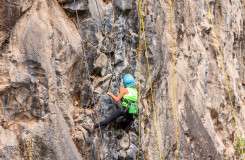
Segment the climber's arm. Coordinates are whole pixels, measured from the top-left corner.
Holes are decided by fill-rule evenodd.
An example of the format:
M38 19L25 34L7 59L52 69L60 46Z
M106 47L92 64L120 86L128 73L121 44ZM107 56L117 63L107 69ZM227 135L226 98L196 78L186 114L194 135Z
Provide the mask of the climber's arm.
M112 94L113 93L107 92L108 96L109 94L116 102L120 101L124 94L128 94L128 90L125 88L123 88L117 97Z

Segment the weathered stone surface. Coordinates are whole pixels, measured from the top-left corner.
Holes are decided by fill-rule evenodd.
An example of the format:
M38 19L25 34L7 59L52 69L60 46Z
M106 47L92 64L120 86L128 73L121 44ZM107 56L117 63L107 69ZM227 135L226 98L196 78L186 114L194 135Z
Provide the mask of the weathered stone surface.
M0 1L0 151L0 159L124 159L137 160L139 128L141 124L139 159L154 160L159 158L159 152L154 113L152 105L150 81L142 31L139 36L139 21L137 1L127 0L76 0L74 5L74 0L38 0L34 1L20 0ZM175 72L179 150L179 159L239 159L243 157L236 152L236 145L238 137L218 51L209 15L205 1L177 0L172 2L173 12L173 24ZM169 2L163 1L145 0L142 5L149 62L155 109L162 159L176 159L175 118L175 105L173 96L172 45ZM211 0L210 7L219 43L239 129L241 137L245 136L243 127L245 114L245 63L244 58L245 38L245 1L215 1ZM135 121L129 132L125 133L121 128L126 119L122 117L106 126L96 130L92 134L82 127L83 123L91 125L107 118L116 110L120 108L120 103L114 102L106 93L111 92L116 96L123 87L122 78L127 73L134 75L137 89L140 77L141 95L141 101L140 124L137 115ZM141 37L141 74L139 78L139 56L138 47L139 37ZM77 24L76 9L79 23Z
M81 60L81 48L80 44L81 40L75 26L61 9L57 2L53 1L36 1L31 4L31 9L27 10L26 1L23 5L26 11L15 25L10 36L8 44L3 44L6 50L1 50L1 55L5 55L1 60L1 71L5 64L9 68L5 73L1 72L2 79L0 83L10 88L2 90L0 98L1 113L0 115L2 127L7 130L16 130L11 135L10 141L16 137L21 137L15 144L11 143L10 146L0 145L3 149L1 149L1 156L5 159L64 159L65 156L69 159L80 159L81 157L78 152L70 135L68 126L73 124L72 114L72 108L66 94L68 85L70 76L66 76L77 61ZM17 1L12 4L22 4ZM59 85L64 87L57 88Z
M3 159L18 159L18 157L17 157L19 152L18 151L18 145L17 138L13 131L6 130L0 126L0 140L1 144L0 153L0 158Z
M37 159L40 157L44 157L48 159L77 159L81 158L71 138L66 134L69 134L69 130L65 124L64 119L61 114L62 113L57 113L57 115L52 115L48 114L35 124L32 125L33 128L29 128L28 126L22 125L22 128L19 140L20 148L20 152L24 159Z
M121 150L119 153L119 160L124 160L125 159L127 155L126 156L126 151Z
M129 136L126 134L121 138L120 143L120 145L122 148L124 150L128 148L129 148L130 142Z
M24 12L30 8L33 2L33 0L17 0L5 1L1 0L0 3L1 8L0 11L0 47L5 40L5 39L9 37L12 29L17 21L21 16ZM6 44L8 42L7 40Z
M103 77L107 74L108 70L108 60L106 55L104 54L100 54L98 58L96 60L94 66L94 73L98 75L98 76L102 76Z
M104 34L106 35L112 31L114 24L114 15L112 3L109 3L106 7L105 19L104 26ZM110 45L112 45L111 43Z
M137 159L136 158L136 154L138 150L138 148L134 145L132 143L127 151L127 154L126 159L131 160Z
M65 1L66 3L68 2L68 4L65 4L63 7L63 8L68 10L71 11L75 12L76 10L79 11L88 10L88 5L89 1L87 0L76 0L74 4L74 1ZM63 3L65 2L63 1L62 1Z
M133 7L133 1L131 0L115 0L114 3L116 7L124 11L125 10L132 9Z
M80 99L80 103L81 107L89 107L91 104L93 100L93 90L91 84L87 81L86 81L81 88Z

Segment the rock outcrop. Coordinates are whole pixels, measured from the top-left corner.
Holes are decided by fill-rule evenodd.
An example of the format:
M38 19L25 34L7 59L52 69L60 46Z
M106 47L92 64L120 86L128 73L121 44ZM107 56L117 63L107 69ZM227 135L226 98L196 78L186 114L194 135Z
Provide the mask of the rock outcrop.
M125 133L121 128L121 124L126 118L119 118L114 122L91 133L83 128L81 124L93 124L106 118L114 111L120 107L120 103L114 102L106 93L111 92L116 96L123 86L122 81L123 75L129 73L134 75L136 82L135 86L138 90L139 76L138 43L143 34L139 35L138 1L126 0L10 0L6 1L0 0L0 37L0 159L131 159L137 159L139 131L139 121L136 120L129 133ZM179 159L236 159L243 158L236 147L238 138L236 126L213 30L205 0L201 1L188 1L174 0L173 5L173 22L176 96L177 100L178 140ZM149 60L158 127L159 141L162 159L176 159L177 146L175 135L175 129L171 46L170 9L169 1L155 0L145 0L142 4ZM245 2L241 1L227 1L209 0L211 10L223 60L240 134L244 138L245 98ZM139 155L140 159L152 160L160 159L151 96L150 80L148 75L147 62L144 51L144 44L142 41L141 73L140 77L141 91L141 130Z

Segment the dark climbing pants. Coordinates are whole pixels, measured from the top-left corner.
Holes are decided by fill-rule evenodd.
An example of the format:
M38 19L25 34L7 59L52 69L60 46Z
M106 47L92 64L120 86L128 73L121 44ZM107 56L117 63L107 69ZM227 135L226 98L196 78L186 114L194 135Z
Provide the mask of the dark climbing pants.
M122 111L122 109L118 109L118 110L114 112L106 119L94 125L94 127L95 129L102 126L106 126L109 123L115 120L116 119L121 116L127 116L127 122L123 124L123 130L126 132L128 132L131 126L134 122L135 118L132 116L134 115L127 112L125 113L126 112Z

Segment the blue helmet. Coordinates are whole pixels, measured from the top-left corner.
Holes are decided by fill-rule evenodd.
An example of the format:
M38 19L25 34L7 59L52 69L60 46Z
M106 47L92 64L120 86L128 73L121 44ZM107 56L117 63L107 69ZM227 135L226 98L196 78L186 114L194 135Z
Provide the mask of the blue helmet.
M123 79L123 83L126 88L128 88L134 86L135 82L134 77L130 74L126 74Z

